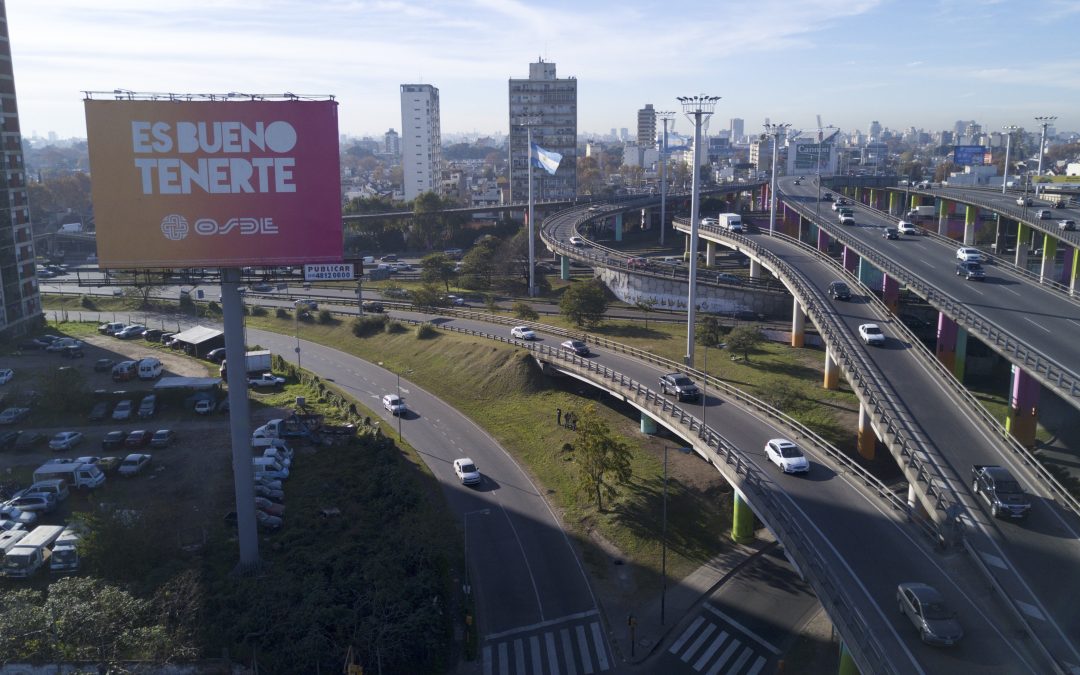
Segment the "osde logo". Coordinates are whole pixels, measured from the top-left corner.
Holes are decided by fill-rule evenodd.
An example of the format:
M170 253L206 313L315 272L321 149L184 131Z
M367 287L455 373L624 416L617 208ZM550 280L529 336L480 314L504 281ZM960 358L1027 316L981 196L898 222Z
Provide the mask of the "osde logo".
M195 221L194 232L199 235L203 236L226 235L236 230L241 235L276 235L279 231L272 218L239 217L241 218L231 218L222 223L210 218L200 218ZM190 231L189 225L185 217L175 214L170 214L163 219L161 225L161 231L166 238L172 241L179 241L185 239Z

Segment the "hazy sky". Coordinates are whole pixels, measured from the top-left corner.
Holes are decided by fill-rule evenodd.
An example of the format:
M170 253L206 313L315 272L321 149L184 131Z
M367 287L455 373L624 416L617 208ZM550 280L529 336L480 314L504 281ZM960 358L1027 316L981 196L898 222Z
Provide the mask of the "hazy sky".
M1035 129L1034 115L1057 115L1059 130L1080 130L1080 0L738 0L643 2L635 0L199 0L8 0L6 6L23 134L86 136L81 92L124 89L140 92L333 94L340 103L340 132L360 136L401 128L399 84L428 83L440 88L443 133L507 131L508 78L528 77L528 64L540 57L557 64L558 76L579 78L579 132L606 132L614 127L636 128L636 111L648 102L660 110L680 110L674 97L701 93L720 96L712 129L726 128L730 117L744 118L747 133L758 130L766 117L804 129L816 127L815 115L849 132L877 119L888 128L950 129L957 119L975 119L990 131L1011 123ZM689 123L679 114L675 129L686 132Z

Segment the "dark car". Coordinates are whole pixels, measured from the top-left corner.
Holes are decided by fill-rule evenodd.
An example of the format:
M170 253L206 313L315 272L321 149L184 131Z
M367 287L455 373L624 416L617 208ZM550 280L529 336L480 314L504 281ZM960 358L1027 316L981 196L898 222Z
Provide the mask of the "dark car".
M150 441L151 446L160 448L163 447L167 447L175 442L177 436L175 431L168 429L160 429L155 431Z
M851 294L849 286L843 281L835 280L829 284L827 291L830 298L834 299L847 301L851 299Z
M969 261L959 261L956 266L956 272L957 276L961 276L969 280L974 280L985 281L985 271L980 263Z
M125 447L134 448L144 447L150 444L153 434L147 430L134 430L129 433L125 439L124 443Z
M115 362L113 359L107 358L100 358L95 361L94 366L94 372L110 372Z
M564 349L570 350L579 356L589 356L591 352L587 344L578 340L569 340L562 342L560 346Z
M221 363L226 357L226 349L223 347L219 347L207 352L206 359L215 363Z
M830 192L825 192L821 197L822 202L823 201L832 201L834 197L833 196Z
M14 447L16 451L24 451L36 448L45 444L46 440L45 435L34 432L25 431L20 433L18 438L15 443Z
M362 305L363 310L368 312L375 313L380 313L384 311L382 303L374 301L364 301Z
M88 415L88 421L102 421L108 414L109 410L109 406L108 402L103 401L95 404Z
M689 377L681 373L675 372L663 375L659 379L659 386L664 394L674 393L679 400L697 400L700 396L700 391Z
M60 351L60 353L63 357L71 359L77 358L81 358L85 356L82 346L70 345L63 347Z
M21 432L17 431L6 431L0 434L0 450L6 450L14 448L16 442L19 437Z
M41 350L48 346L49 342L36 337L35 339L27 340L19 343L18 348L24 350Z
M899 232L897 228L888 227L884 229L882 236L889 240L899 240Z
M954 646L963 636L963 631L953 611L947 606L942 596L937 590L927 584L915 582L898 584L897 597L899 611L907 617L919 632L921 638L925 643L942 646Z
M160 342L162 334L166 331L161 329L147 329L143 334L143 338L148 341L155 342Z
M103 438L101 444L102 450L112 450L122 448L127 436L126 432L117 430L108 432Z

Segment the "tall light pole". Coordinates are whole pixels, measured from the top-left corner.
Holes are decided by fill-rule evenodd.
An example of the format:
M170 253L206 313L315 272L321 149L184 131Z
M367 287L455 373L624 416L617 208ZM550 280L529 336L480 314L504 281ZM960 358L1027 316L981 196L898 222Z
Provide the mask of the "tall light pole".
M1012 133L1019 129L1019 127L1015 125L1006 125L1002 127L1006 134L1007 143L1006 146L1006 153L1004 165L1004 171L1002 189L1002 194L1006 193L1008 175L1011 140Z
M301 369L301 351L298 328L302 304L305 301L299 300L294 300L294 334L296 341L295 351L297 362L297 369Z
M1057 119L1057 116L1038 116L1033 119L1040 123L1041 129L1037 177L1041 178L1042 174L1043 157L1045 149L1045 143L1047 127ZM1041 181L1036 183L1035 188L1035 197L1039 196Z
M518 121L519 125L525 127L527 131L527 158L528 202L528 244L529 266L529 285L528 294L530 298L536 296L535 272L534 213L532 129L542 123L542 116L538 114L521 116Z
M689 288L688 296L687 345L685 360L687 366L693 365L695 338L697 253L699 234L700 171L699 162L702 140L702 125L713 114L718 96L699 95L677 98L683 106L683 111L695 124L695 134L692 164L692 184L690 257L688 284Z
M660 235L660 246L664 246L665 242L666 218L666 203L667 181L666 176L668 133L668 123L673 122L675 113L672 111L658 111L655 116L663 122L663 136L661 154L661 212Z
M791 125L787 123L770 123L766 122L764 126L768 135L772 136L773 140L773 152L771 172L770 201L770 221L769 230L770 234L774 234L775 228L777 199L776 194L776 183L779 139Z

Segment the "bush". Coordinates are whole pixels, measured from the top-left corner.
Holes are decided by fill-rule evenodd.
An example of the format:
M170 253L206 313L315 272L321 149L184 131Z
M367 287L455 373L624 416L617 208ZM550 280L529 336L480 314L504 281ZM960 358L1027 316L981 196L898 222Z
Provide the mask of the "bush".
M284 308L280 307L276 309L275 314L276 318L281 319L286 319L291 318L290 313Z
M406 325L399 321L393 320L389 320L386 322L385 329L386 333L393 334L402 333L407 331Z
M337 322L333 315L330 311L326 310L321 310L318 314L318 323L324 325L333 324Z
M96 304L93 299L89 296L83 295L80 299L80 306L86 309L95 310L96 308Z
M212 301L207 304L207 313L212 313L216 314L221 312L220 307L217 302Z
M264 307L257 305L252 307L250 311L251 315L259 317L268 315L268 310Z
M390 319L385 315L366 315L355 319L352 323L352 333L357 337L361 338L368 337L383 332L388 332L387 325Z
M536 320L539 318L539 314L535 311L531 305L523 301L516 301L512 306L512 311L517 318L525 320Z
M425 322L418 325L416 329L416 335L418 339L432 339L438 335L437 329L430 323Z

